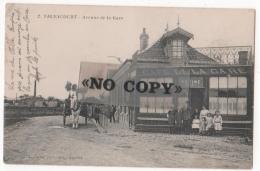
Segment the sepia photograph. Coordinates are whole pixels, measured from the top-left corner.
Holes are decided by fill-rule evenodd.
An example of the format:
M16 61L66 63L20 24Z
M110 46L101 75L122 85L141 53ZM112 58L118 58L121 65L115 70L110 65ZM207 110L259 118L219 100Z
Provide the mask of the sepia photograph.
M3 162L8 165L57 165L123 167L176 168L244 169L251 169L253 165L254 82L255 58L255 9L209 8L109 6L7 3L5 7L5 21L4 100L4 119Z

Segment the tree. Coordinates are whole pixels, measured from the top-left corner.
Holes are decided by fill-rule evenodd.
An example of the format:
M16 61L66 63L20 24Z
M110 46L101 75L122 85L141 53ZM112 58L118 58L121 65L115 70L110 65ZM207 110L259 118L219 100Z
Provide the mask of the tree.
M72 90L76 96L77 87L77 84L73 84L72 86Z
M65 86L66 91L70 92L69 93L69 97L72 89L72 83L68 81L67 82Z
M77 84L73 84L72 87L72 91L74 91L74 93L77 89Z
M49 101L55 100L56 99L52 96L50 96L46 99Z

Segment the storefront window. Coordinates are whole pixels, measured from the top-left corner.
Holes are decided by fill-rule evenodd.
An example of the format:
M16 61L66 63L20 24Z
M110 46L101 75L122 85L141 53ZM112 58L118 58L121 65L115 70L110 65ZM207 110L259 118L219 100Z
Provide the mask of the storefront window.
M237 79L239 78L235 77L228 77L228 88L237 88L238 84L237 83Z
M237 110L238 108L237 113L241 115L246 115L247 109L247 99L245 98L238 98L237 105L238 106Z
M164 98L162 97L156 97L156 107L155 105L156 109L156 113L164 113Z
M225 89L227 88L227 82L228 78L226 77L219 77L219 87L218 88L222 89L220 88Z
M172 97L140 97L140 107L139 112L142 113L166 113L171 109L172 105Z
M238 77L238 88L247 88L247 81L246 77Z
M237 98L228 98L228 114L231 115L237 114Z
M247 100L246 96L247 81L246 77L211 77L209 80L210 85L209 96L209 110L214 113L217 109L218 110L223 114L234 115L240 114L238 115L245 115L247 111Z
M164 113L166 113L171 109L172 105L172 97L164 97Z
M209 97L209 110L211 113L215 113L216 110L218 110L218 97Z
M221 114L227 114L227 101L228 103L227 98L223 97L219 97L218 100L219 105L218 103L219 106L218 110L219 110Z
M155 107L156 101L155 103L156 98L154 97L148 97L148 113L155 113Z
M148 102L147 101L147 97L140 97L140 103L139 107L140 113L147 113Z
M210 83L210 89L217 88L218 90L218 77L210 77L209 81Z

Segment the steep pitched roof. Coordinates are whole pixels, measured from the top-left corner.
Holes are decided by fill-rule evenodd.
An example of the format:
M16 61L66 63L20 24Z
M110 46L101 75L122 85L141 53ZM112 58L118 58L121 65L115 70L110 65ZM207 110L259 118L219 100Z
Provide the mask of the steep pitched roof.
M165 56L163 48L163 44L161 43L160 39L154 43L151 47L149 47L143 51L139 52L138 51L135 55L134 53L134 57L136 57L140 59L158 60L166 60L169 58Z
M169 57L166 56L164 52L164 41L168 39L166 38L173 38L174 36L178 36L178 34L184 36L186 40L192 38L193 38L193 34L190 33L179 27L177 27L177 28L171 31L165 33L162 37L149 47L142 51L139 51L134 54L133 57L138 59L140 61L160 62L169 62ZM187 44L188 46L187 54L188 58L188 63L193 64L203 64L216 63L216 61L205 55L199 52L194 48Z

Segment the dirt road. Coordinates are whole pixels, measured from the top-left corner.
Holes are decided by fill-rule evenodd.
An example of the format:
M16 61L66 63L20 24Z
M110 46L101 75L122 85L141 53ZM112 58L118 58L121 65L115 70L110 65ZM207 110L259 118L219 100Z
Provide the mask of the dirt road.
M107 133L98 133L93 123L86 126L80 125L80 128L76 130L69 127L63 128L61 116L51 116L47 117L37 117L12 125L5 127L4 134L4 159L6 163L15 164L42 164L65 165L111 166L128 166L151 167L184 167L213 168L252 168L252 146L241 143L242 139L238 137L208 137L164 134L156 133L140 133L125 129L118 129L112 128L107 130ZM82 117L80 122L84 123Z

